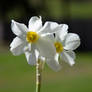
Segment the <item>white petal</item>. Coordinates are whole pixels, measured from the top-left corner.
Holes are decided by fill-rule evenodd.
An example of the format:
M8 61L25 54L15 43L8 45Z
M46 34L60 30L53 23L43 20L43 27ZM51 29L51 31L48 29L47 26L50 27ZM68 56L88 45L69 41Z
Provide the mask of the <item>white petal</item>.
M53 44L50 40L47 39L49 38L44 37L46 38L42 38L40 37L36 44L37 50L39 51L40 55L45 57L50 58L55 56L56 50Z
M62 24L62 26L61 31L60 29L57 33L56 31L56 38L58 38L62 41L64 41L66 36L68 32L68 25L64 24Z
M36 65L36 58L35 51L33 49L31 52L27 52L29 51L25 52L25 54L28 64L32 65Z
M71 66L75 64L75 60L74 62L75 57L75 53L72 51L63 51L61 54L63 60L71 65Z
M42 34L48 34L55 33L62 28L62 25L60 25L55 22L46 22L42 28L39 32L40 36Z
M36 65L36 61L38 60L39 52L35 49L35 45L33 44L29 44L31 45L27 44L29 45L26 47L28 47L26 51L25 50L25 54L28 64L32 65ZM30 50L30 48L31 48L31 49Z
M27 31L29 30L27 29L26 25L19 23L13 20L12 19L11 28L12 30L15 35L20 36L25 36Z
M41 37L45 37L49 40L52 41L53 44L55 41L54 35L52 34L47 34L49 35L45 34L47 35L43 34L45 35L41 35Z
M69 50L75 50L80 44L80 39L78 35L73 33L69 33L66 38L65 43L64 49Z
M36 61L38 60L39 56L39 52L35 49Z
M19 55L23 53L24 51L24 47L27 43L21 39L17 37L15 38L14 39L10 45L11 49L10 47L10 50L14 55Z
M35 16L33 18L32 16L30 20L29 21L29 31L37 31L35 32L39 31L42 26L42 19L40 15L40 18Z
M29 42L28 47L29 51L31 51L32 44L30 43Z
M62 68L61 67L58 61L58 55L56 53L55 59L53 58L51 59L47 59L46 62L51 69L57 72L58 71Z

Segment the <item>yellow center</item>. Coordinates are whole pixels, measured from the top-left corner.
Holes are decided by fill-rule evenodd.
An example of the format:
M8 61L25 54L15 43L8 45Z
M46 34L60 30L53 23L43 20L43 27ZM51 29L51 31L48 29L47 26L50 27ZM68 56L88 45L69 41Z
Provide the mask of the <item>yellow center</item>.
M27 32L26 40L30 43L34 43L35 42L39 39L39 35L35 32L34 32L30 31L32 32Z
M55 42L54 44L56 48L56 52L59 53L61 53L63 50L63 45L59 42Z

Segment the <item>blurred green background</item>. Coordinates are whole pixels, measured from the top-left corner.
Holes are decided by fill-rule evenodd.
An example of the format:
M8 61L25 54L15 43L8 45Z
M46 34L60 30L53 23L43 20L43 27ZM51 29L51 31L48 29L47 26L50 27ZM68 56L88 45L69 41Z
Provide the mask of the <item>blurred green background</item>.
M13 56L11 52L9 50L9 45L14 37L15 37L11 30L10 26L11 24L11 19L13 19L19 22L25 23L27 26L29 20L31 16L37 16L41 15L44 23L47 20L55 21L59 23L65 23L69 25L69 32L78 33L81 39L81 46L76 51L76 64L72 67L62 61L60 61L62 64L62 68L59 72L55 72L50 69L46 64L42 74L43 75L42 82L42 87L41 92L92 92L92 39L91 41L92 35L92 0L11 0L3 0L1 1L0 2L0 92L35 92L35 67L33 67L27 64L26 59L24 55L17 56Z
M72 67L71 67L67 64L61 61L60 61L62 64L62 69L58 72L56 72L52 71L45 63L45 67L42 73L43 78L42 79L42 83L41 92L92 92L92 52L84 52L86 53L81 52L77 52L76 54L77 56L76 60L76 64ZM24 55L18 56L14 56L8 51L7 51L4 49L0 55L0 92L35 92L35 67L33 67L27 64L26 60Z

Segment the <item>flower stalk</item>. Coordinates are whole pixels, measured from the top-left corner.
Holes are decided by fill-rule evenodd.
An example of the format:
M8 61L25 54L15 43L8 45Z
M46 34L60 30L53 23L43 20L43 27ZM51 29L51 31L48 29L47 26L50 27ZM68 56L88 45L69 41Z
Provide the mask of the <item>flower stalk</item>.
M42 67L41 60L39 58L36 65L36 92L40 92L41 88L41 79Z

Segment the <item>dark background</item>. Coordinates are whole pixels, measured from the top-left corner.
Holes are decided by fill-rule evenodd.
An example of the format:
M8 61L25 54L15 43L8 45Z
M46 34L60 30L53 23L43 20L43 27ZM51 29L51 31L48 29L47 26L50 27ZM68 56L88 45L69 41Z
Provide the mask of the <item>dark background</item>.
M64 23L69 25L69 32L78 33L81 39L81 45L78 49L78 50L83 51L92 51L92 32L92 0L7 0L3 0L1 1L0 2L0 42L1 44L5 44L7 45L11 42L14 37L13 33L12 32L10 27L11 23L12 18L13 19L19 22L21 22L27 25L29 24L27 24L29 20L32 16L42 16L43 20L43 24L46 20L55 21L59 23Z

